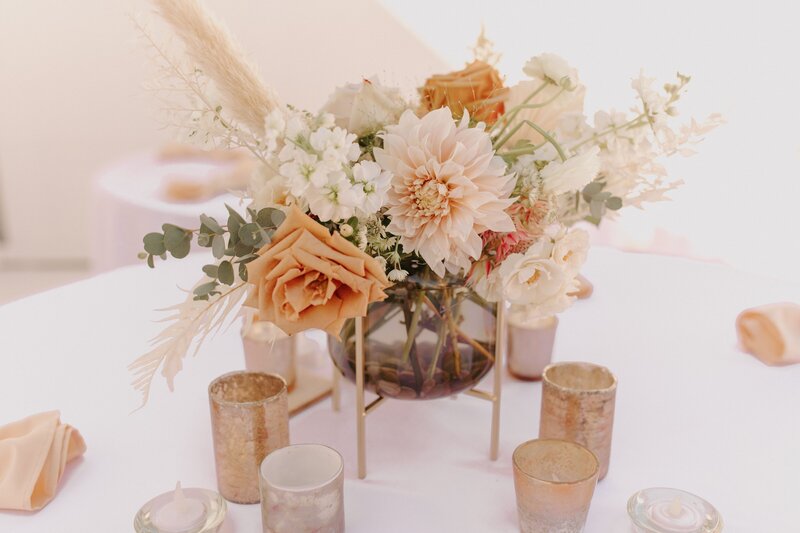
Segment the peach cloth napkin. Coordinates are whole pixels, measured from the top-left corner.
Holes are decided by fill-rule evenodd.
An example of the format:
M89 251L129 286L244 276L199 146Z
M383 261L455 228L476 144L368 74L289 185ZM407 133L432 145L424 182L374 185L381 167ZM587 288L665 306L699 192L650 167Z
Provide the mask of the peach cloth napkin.
M736 328L740 343L744 350L750 353L768 365L784 365L796 363L800 363L800 305L789 303L774 303L745 310L737 317Z
M69 425L61 423L59 411L50 411L33 415L24 419L0 427L0 509L27 510L38 510L45 506L54 496L59 482L64 472L66 463L82 455L86 449L84 441L78 431Z

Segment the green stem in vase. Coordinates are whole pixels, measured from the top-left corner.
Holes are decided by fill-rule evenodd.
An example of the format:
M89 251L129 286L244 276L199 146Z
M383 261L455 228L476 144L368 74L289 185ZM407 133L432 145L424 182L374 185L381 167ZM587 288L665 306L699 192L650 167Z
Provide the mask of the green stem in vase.
M457 329L457 324L455 323L451 307L451 289L447 288L444 291L445 295L444 310L444 320L449 329L453 349L454 359L454 370L457 377L461 378L462 368L461 352L458 345L459 339Z
M473 339L456 325L454 326L458 334L458 338L471 346L491 361L494 361L494 355L488 351L485 347ZM438 311L433 303L426 297L423 302L434 312L436 316L442 319L442 315Z
M421 302L424 295L423 290L417 290L415 292L413 313L409 315L409 310L406 306L404 310L406 317L407 336L401 360L403 365L408 365L410 353L415 344L415 340L418 332L420 315L422 310ZM410 300L406 300L407 304Z

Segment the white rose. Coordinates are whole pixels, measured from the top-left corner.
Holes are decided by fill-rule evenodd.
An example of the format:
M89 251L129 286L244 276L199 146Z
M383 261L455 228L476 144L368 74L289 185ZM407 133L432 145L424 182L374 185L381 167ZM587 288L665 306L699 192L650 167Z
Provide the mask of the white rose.
M268 207L274 207L285 206L289 204L289 192L285 178L272 172L269 168L264 165L260 165L252 174L249 183L247 195L252 199L251 208L258 210Z
M399 89L381 86L377 78L371 80L365 80L357 84L349 84L338 88L323 107L321 111L331 113L335 118L336 125L356 134L361 135L377 131L387 124L396 123L407 106L401 97Z
M589 245L589 236L584 230L578 229L574 229L565 234L554 243L553 252L553 260L564 268L568 272L575 275L579 272L585 261L587 256Z
M553 194L560 194L582 190L584 186L594 180L600 170L599 147L593 146L590 150L574 156L565 161L555 160L551 162L541 170L540 175L543 180L543 188L546 193Z
M530 77L548 81L567 90L572 90L576 88L578 84L578 78L577 71L573 68L561 57L555 54L549 53L544 53L530 59L523 68L523 72Z

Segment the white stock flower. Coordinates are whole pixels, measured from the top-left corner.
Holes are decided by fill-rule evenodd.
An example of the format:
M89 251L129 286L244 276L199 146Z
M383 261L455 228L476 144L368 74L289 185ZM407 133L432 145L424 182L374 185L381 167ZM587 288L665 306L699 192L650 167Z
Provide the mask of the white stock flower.
M546 193L558 195L560 194L582 190L584 186L594 180L600 170L599 148L594 146L587 151L571 157L565 161L555 160L551 162L540 171L543 182L543 188Z
M577 71L569 65L565 59L553 53L544 53L530 59L523 68L523 72L527 75L533 78L547 81L568 90L572 90L576 88L578 84L578 80Z
M386 125L396 123L403 111L408 107L400 95L400 89L382 86L376 76L371 79L365 79L360 83L348 84L335 90L323 107L324 111L331 113L334 117L337 125L360 136L377 131Z
M250 176L250 180L248 186L248 196L253 200L249 207L259 210L268 207L286 206L289 193L285 178L274 173L270 168L265 165L258 165Z
M403 250L417 252L437 275L443 276L446 270L456 273L471 266L470 258L479 259L483 244L479 234L487 230L502 232L514 231L514 223L505 210L514 201L509 198L515 184L514 176L507 174L506 163L494 154L491 138L481 126L469 127L469 117L466 112L459 124L455 125L450 108L444 107L419 118L411 111L404 112L397 125L387 127L383 149L375 149L374 154L378 163L393 174L388 199L390 223L386 230L400 237Z
M360 155L360 149L356 142L356 135L348 132L340 127L326 128L328 127L322 127L310 133L309 142L312 148L318 152L323 160L332 166L348 164L353 161L357 160Z
M329 166L324 164L315 154L307 152L292 145L286 145L281 151L279 156L281 161L286 161L279 166L279 171L288 181L289 189L292 195L298 197L305 194L309 187L321 187L328 182L328 175L331 170Z
M351 183L342 170L329 174L328 183L320 187L309 188L306 194L310 211L319 217L321 222L346 220L354 215L355 209L363 199L363 193Z
M392 176L391 172L383 171L377 163L370 161L363 161L353 165L353 181L355 185L361 185L364 195L362 203L358 206L358 210L366 215L374 214L381 209L386 202Z

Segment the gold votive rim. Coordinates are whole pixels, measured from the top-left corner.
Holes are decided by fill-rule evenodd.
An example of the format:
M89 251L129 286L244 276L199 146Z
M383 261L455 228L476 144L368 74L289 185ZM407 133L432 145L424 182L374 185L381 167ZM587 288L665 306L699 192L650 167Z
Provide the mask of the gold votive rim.
M586 447L574 442L561 439L531 439L517 446L512 455L512 462L517 471L527 478L543 483L553 485L575 485L587 482L599 474L600 463L596 455ZM589 474L581 478L561 481L549 479L544 479L533 474L521 466L518 462L518 452L526 446L530 446L536 444L554 444L565 445L569 448L588 454L587 457L591 457L594 466Z
M542 372L542 380L550 386L562 391L577 394L589 394L614 392L617 387L617 378L608 368L601 365L585 362L579 362L570 361L549 364ZM607 386L589 387L572 386L557 382L555 377L548 374L555 372L564 367L568 367L584 369L589 369L605 375L609 382Z
M218 405L225 406L253 406L277 401L285 390L288 394L288 388L286 380L280 375L263 372L243 370L226 373L214 379L209 385L208 390L209 397ZM252 400L238 401L225 398L221 392L222 391L214 390L224 383L241 377L265 377L270 381L278 380L280 382L274 384L279 386L263 396Z

